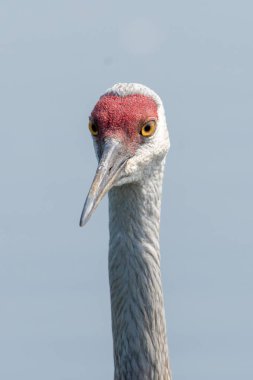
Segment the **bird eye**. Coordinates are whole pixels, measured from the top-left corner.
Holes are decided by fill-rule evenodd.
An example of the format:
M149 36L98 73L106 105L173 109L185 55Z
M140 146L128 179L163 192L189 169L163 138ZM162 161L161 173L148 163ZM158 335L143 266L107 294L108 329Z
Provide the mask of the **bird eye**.
M156 127L156 122L155 120L151 120L147 122L142 126L142 127L140 132L142 136L146 137L150 137L151 136L155 133Z
M96 124L94 122L90 121L89 122L89 129L91 133L93 136L97 136L98 134L98 128Z

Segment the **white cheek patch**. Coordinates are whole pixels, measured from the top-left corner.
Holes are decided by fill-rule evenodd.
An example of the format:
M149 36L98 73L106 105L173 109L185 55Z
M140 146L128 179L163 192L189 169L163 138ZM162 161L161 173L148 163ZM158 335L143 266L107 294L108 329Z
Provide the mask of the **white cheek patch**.
M158 121L156 133L138 148L135 154L127 163L124 170L125 176L129 178L129 182L133 181L137 181L141 179L143 175L147 175L148 172L154 170L159 163L163 160L167 153L169 149L170 145L169 137L164 110L161 104L158 109Z

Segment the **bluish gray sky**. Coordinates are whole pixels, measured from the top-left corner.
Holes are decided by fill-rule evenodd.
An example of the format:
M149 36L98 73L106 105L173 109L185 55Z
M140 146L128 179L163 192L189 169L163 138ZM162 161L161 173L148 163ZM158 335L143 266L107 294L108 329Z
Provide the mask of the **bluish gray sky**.
M108 229L107 199L103 201L88 225L82 230L78 225L82 206L96 167L96 161L87 125L88 115L100 94L116 82L140 82L153 88L163 99L171 134L171 148L167 162L163 199L161 235L162 269L172 368L175 380L233 380L253 378L252 350L253 330L253 309L252 300L253 274L252 193L253 85L252 81L253 47L252 1L183 0L175 2L55 0L51 1L8 1L0 0L0 161L1 165L0 234L0 378L6 380L55 380L112 379L113 365L107 261Z

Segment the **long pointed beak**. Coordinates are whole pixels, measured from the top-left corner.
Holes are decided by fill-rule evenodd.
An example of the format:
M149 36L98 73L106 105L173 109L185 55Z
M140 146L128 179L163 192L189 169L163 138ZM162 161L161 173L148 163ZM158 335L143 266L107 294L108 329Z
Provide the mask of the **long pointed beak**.
M95 210L101 200L107 192L111 189L117 178L122 168L130 156L130 154L123 147L121 142L117 140L113 139L108 139L105 143L102 156L99 162L97 170L84 205L80 220L80 226L84 226L91 216Z

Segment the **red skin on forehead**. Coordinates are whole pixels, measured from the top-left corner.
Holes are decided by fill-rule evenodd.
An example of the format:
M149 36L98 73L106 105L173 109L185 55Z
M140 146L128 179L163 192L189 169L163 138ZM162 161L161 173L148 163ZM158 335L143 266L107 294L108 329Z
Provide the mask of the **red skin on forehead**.
M98 127L99 131L98 138L103 139L106 137L116 137L129 143L140 143L141 139L140 132L141 125L145 123L149 119L153 118L158 119L157 103L150 97L139 94L130 95L123 97L111 94L106 94L99 99L91 114L91 119Z

